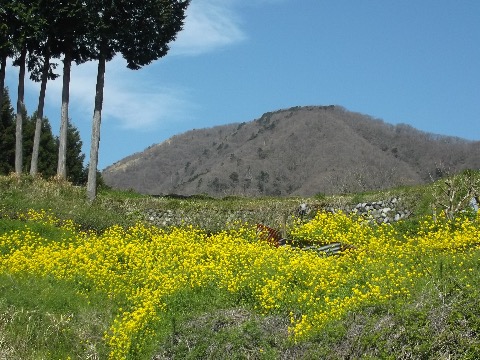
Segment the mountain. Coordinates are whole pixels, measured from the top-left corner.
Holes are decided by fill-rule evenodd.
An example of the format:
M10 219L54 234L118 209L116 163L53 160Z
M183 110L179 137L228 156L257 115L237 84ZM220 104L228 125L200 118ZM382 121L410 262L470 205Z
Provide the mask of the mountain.
M480 142L422 132L408 125L392 125L366 115L351 112L338 105L297 107L266 113L256 120L188 131L126 158L106 168L102 174L107 185L117 188L133 189L142 193L159 195L172 194L186 195L207 194L214 196L237 195L311 196L320 193L327 194L363 191L424 183L450 173L455 173L467 168L480 169Z

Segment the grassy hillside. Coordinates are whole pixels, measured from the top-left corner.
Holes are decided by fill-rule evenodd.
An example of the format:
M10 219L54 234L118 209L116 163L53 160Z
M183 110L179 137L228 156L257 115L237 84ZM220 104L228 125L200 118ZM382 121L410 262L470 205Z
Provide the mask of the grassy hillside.
M480 357L479 321L480 217L463 201L479 190L479 173L468 172L459 176L422 187L399 188L381 192L311 198L234 198L214 199L203 197L185 199L153 198L129 192L102 190L93 206L86 203L83 188L26 177L0 177L0 359L175 359L255 359L440 358L475 359ZM393 197L400 199L412 212L408 219L387 225L374 225L366 218L322 211L326 208L340 208L361 202L371 202ZM275 248L258 238L254 224L261 221L273 226L285 224L290 246ZM337 240L353 246L339 257L295 248L296 243L322 244ZM152 210L168 214L173 220L164 227L151 227ZM296 208L305 201L313 211L303 218L296 217ZM441 214L443 208L451 220ZM430 217L434 209L437 219Z

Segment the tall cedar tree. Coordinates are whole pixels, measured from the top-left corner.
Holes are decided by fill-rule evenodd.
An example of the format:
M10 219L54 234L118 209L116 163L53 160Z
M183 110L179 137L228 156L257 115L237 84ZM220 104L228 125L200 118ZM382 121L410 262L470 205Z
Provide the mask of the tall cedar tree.
M103 93L106 62L112 59L116 53L120 52L127 62L127 67L131 69L138 69L166 55L169 49L168 43L174 40L178 32L182 29L185 17L185 12L191 0L156 0L134 1L123 0L117 1L108 0L98 1L91 0L90 4L91 14L95 24L93 37L97 51L98 66L94 113L93 117L90 156L87 186L87 197L91 202L96 198L98 157L100 137L101 114L103 105Z
M39 4L33 8L33 1L22 1L18 2L10 1L5 1L0 9L0 89L4 89L4 84L6 68L6 58L14 55L15 48L21 54L17 58L17 63L20 67L17 112L17 150L18 148L16 160L18 167L23 161L23 154L18 150L26 148L21 144L20 139L24 139L22 125L25 121L19 117L22 113L24 79L25 69L26 51L28 46L29 51L28 67L31 72L31 76L32 80L39 81L41 72L43 77L48 76L52 77L51 71L46 73L41 70L37 70L41 67L39 54L46 58L45 64L50 64L48 59L50 54L46 36L47 22L44 15L50 15L52 11L43 7ZM46 86L46 78L42 83L40 94L39 106L37 112L39 116L37 123L31 168L32 175L37 173L38 143L40 139L40 134L43 110L43 106L42 93L44 97ZM3 93L0 92L0 105L2 102L2 97Z
M44 56L40 75L37 64L31 73L31 78L32 80L41 82L38 104L36 114L37 116L35 126L34 139L32 147L32 154L30 168L30 175L35 176L38 171L38 161L41 135L44 106L47 82L50 79L54 79L58 76L51 71L52 64L50 62L50 57L51 55L48 42L43 49L43 56Z
M36 114L36 119L32 153L30 164L30 175L35 176L38 171L38 161L41 137L42 123L46 90L48 80L54 80L59 76L52 71L57 67L57 63L51 63L51 59L60 57L61 53L52 53L52 44L56 38L55 30L57 29L55 25L58 17L52 9L48 6L49 4L42 0L40 3L38 16L39 18L38 22L42 24L41 31L37 37L37 45L29 54L28 68L30 72L30 79L41 83Z
M38 14L37 1L21 0L23 1L11 1L7 2L5 8L13 14L12 18L7 18L12 22L9 27L11 43L16 56L14 63L15 66L19 66L19 70L16 117L16 132L15 136L16 140L15 155L15 171L18 175L22 172L23 158L23 147L22 143L23 137L23 120L22 116L24 109L24 85L26 69L26 64L27 52L35 46L36 38L42 25L38 23Z
M67 149L68 117L71 66L72 62L79 64L91 59L90 43L87 39L88 30L91 26L88 13L89 5L86 1L73 1L41 0L42 6L52 11L53 19L50 19L52 27L52 33L55 34L55 41L52 41L50 48L53 54L63 54L63 76L62 93L61 118L58 154L57 177L61 179L67 179L66 155Z

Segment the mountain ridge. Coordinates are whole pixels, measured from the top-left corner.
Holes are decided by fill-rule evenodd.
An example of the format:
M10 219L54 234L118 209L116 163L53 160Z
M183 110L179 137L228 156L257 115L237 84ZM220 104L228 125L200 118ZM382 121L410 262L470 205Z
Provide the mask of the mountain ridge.
M107 185L124 189L133 189L142 193L158 195L173 193L183 195L206 194L213 196L237 195L256 196L270 195L277 196L309 196L319 193L327 194L364 191L388 188L395 186L420 184L443 175L447 172L454 173L467 168L480 168L480 142L423 132L405 124L392 125L366 115L349 111L339 105L294 107L265 113L260 118L247 122L226 124L208 128L191 130L174 136L139 153L133 154L106 168L102 173Z

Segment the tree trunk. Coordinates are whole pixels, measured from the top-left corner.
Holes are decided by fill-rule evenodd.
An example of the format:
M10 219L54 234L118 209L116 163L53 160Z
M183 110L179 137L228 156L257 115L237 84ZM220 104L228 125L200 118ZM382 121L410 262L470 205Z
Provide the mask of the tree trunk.
M23 122L24 100L24 85L26 65L25 63L26 57L26 45L23 45L20 56L18 90L17 103L16 126L16 136L15 159L15 172L18 176L22 173L23 149L22 151Z
M3 105L3 99L5 84L6 64L7 57L6 53L4 56L2 53L0 61L0 110Z
M100 136L101 115L103 104L104 81L106 60L103 48L100 53L98 66L96 87L95 106L93 118L91 140L90 160L89 165L87 187L87 196L89 201L92 202L95 200L97 193L97 187L96 182Z
M58 179L66 180L66 156L67 138L68 118L69 96L70 75L71 69L71 49L66 52L64 57L62 98L61 111L61 119L59 139L59 147L58 158L57 175Z
M38 160L40 143L42 122L47 81L48 81L48 75L50 67L50 55L48 49L44 59L44 64L42 72L41 85L39 97L35 130L30 171L30 175L34 176L38 173Z

